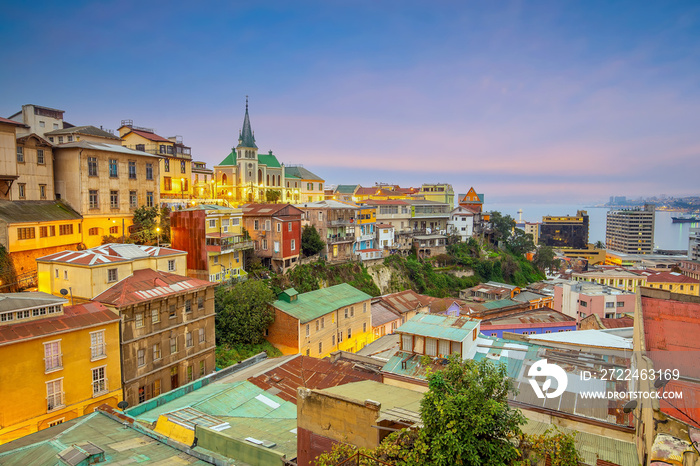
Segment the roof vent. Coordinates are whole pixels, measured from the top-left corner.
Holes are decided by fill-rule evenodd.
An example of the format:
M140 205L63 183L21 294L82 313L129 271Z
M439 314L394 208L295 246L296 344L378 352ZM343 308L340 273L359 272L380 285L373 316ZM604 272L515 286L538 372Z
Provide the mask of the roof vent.
M89 442L81 444L76 444L69 448L63 451L58 455L62 462L70 466L87 465L100 463L105 461L104 450Z

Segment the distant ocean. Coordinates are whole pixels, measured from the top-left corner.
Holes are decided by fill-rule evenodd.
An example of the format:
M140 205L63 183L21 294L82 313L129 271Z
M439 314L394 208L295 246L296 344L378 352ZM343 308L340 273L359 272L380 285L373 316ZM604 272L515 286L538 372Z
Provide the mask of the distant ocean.
M484 207L484 211L496 211L510 215L517 221L519 217L518 210L522 209L522 220L530 222L541 222L543 216L554 215L575 215L578 210L586 210L589 216L589 242L594 243L599 240L605 243L606 215L609 208L600 208L583 205L561 204L491 204L487 202ZM670 250L687 250L688 246L689 232L690 227L700 227L700 223L672 223L672 216L681 215L677 212L656 211L655 220L655 230L654 234L655 248Z

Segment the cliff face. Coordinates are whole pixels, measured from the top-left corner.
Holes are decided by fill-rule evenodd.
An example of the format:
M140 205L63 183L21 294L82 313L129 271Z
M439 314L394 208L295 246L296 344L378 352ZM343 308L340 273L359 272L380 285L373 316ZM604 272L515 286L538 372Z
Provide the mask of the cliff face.
M392 267L389 267L383 264L378 264L370 266L367 270L367 273L371 276L372 280L379 289L382 295L385 294L401 291L411 288L412 284L409 278L398 270Z

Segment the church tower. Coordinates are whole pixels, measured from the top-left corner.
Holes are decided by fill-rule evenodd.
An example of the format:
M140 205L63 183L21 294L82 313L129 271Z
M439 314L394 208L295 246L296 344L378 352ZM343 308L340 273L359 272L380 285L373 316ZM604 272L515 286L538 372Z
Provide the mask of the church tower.
M250 202L257 199L258 187L258 148L255 142L254 134L251 128L248 109L248 98L246 95L246 106L243 127L239 134L238 144L236 148L239 179L238 185L243 191L243 199Z

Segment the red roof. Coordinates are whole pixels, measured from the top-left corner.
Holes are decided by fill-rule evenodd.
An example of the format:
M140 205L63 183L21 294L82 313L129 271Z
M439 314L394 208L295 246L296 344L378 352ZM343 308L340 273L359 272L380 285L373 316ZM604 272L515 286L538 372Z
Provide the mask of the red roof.
M120 307L164 297L203 289L216 284L207 281L149 269L135 270L133 275L117 283L107 290L95 297L93 300Z
M148 246L128 244L107 244L82 251L62 251L38 258L37 260L59 262L80 265L96 266L114 263L127 262L136 259L144 258L148 256L159 257L182 254L185 252L179 250L154 246Z
M286 208L290 208L290 215L299 215L303 214L303 211L292 205L286 204L254 204L252 203L241 206L244 216L273 216L279 212Z
M88 303L72 306L64 307L64 314L27 322L0 326L0 345L10 344L22 340L46 336L118 321L120 317L98 302L88 302Z
M391 224L378 223L374 225L376 226L374 227L379 228L393 228L395 227Z
M18 126L25 126L24 124L16 121L0 117L0 122L4 123L11 124Z
M433 299L436 299L428 296L419 294L412 290L407 290L405 291L399 292L382 296L379 299L382 303L400 313L404 313L415 310L419 308L428 306Z
M134 129L130 129L130 132L132 132L140 136L155 142L163 142L172 143L174 142L153 133L148 132Z
M647 283L687 283L700 284L699 281L688 276L675 272L666 272L668 271L657 272L645 271L640 273L646 276Z
M348 361L340 359L332 363L329 358L320 359L304 356L299 356L261 375L248 379L248 381L265 390L276 389L281 391L275 394L285 400L296 404L298 386L313 389L323 389L365 380L373 380L381 383L381 376L370 367L363 371L362 365L354 361Z
M606 329L621 328L633 327L634 322L633 318L629 317L622 317L620 318L600 318L601 322Z
M652 298L642 297L642 308L647 356L653 361L655 370L677 369L683 377L700 380L700 366L697 355L700 348L700 339L691 336L700 334L700 304ZM672 404L665 400L660 400L661 411L688 424L700 427L700 383L683 380L671 380L663 390L668 391L682 391L684 397L674 399Z
M372 205L409 205L408 203L398 199L392 200L385 200L370 199L366 200L361 201L363 204Z

